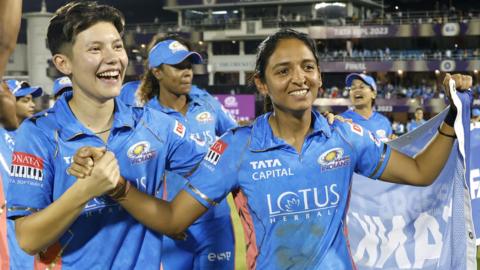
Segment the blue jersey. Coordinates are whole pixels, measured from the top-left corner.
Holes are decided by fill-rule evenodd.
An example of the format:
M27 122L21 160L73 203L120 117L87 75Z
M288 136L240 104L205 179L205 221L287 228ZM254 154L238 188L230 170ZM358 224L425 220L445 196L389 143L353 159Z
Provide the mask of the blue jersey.
M189 178L191 183L184 189L206 207L210 207L222 200L231 190L234 195L247 238L247 260L249 269L351 269L353 263L349 253L345 219L353 171L376 179L382 174L391 152L390 147L382 143L369 131L356 124L337 123L331 128L323 117L314 111L313 116L313 132L306 137L300 154L283 140L274 136L268 121L270 113L261 116L250 126L234 129L228 132L213 144L196 171Z
M411 121L407 123L407 132L413 131L413 130L427 122L423 119L418 122L414 119L411 120Z
M7 233L9 257L10 269L12 270L19 269L33 269L34 261L34 257L27 254L20 248L16 239L15 230L15 224L13 220L6 220L7 228ZM12 136L13 132L8 132L2 128L0 128L0 171L4 194L8 194L8 183L10 176L10 169L14 144L14 139ZM0 205L4 206L4 202L0 202ZM3 211L3 215L6 215L7 211Z
M372 115L367 119L357 113L353 110L348 110L339 115L347 118L352 119L353 122L358 124L371 131L375 134L377 138L384 142L388 141L393 132L390 121L383 115L377 112L373 111Z
M196 92L196 94L187 96L188 100L188 108L185 115L177 111L160 104L156 96L148 102L146 106L162 111L188 127L190 132L191 140L196 141L199 145L203 145L206 153L210 145L214 143L217 138L231 128L236 127L236 123L232 116L227 112L223 110L221 104L208 94L206 95ZM165 199L171 201L186 183L186 179L168 172L166 180L166 184ZM230 215L230 211L227 202L223 201L219 206L212 209L206 214L201 217L197 222L221 216L226 216Z
M147 108L131 107L116 99L115 103L114 118L110 136L106 144L76 119L67 103L73 93L66 93L55 104L53 108L33 117L22 124L17 135L11 170L12 176L9 184L8 203L8 218L28 215L45 208L60 197L77 179L65 173L76 151L83 146L103 146L115 153L122 176L141 191L154 196L161 188L164 170L170 170L183 175L191 171L203 156L202 152L188 137L185 126L162 113ZM58 260L55 265L61 264L64 269L160 269L162 236L148 229L139 223L118 204L107 196L102 196L89 201L81 214L53 247L59 253L47 256Z
M118 97L122 102L128 105L132 106L136 106L140 103L137 102L136 93L140 85L141 81L132 81L125 83L122 87L120 94Z

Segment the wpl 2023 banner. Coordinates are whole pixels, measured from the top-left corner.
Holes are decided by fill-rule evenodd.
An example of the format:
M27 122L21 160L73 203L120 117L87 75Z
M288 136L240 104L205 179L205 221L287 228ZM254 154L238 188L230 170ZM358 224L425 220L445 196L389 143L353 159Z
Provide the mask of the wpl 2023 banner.
M446 165L434 183L427 187L416 187L393 184L354 175L350 206L347 220L352 255L359 269L424 269L429 270L476 269L475 252L475 239L472 220L470 198L467 186L469 171L468 157L469 153L469 108L457 117L455 127L458 138ZM437 132L437 128L445 118L446 110L416 130L389 143L393 147L410 156L417 154ZM456 104L462 99L466 107L470 105L466 94L459 94Z

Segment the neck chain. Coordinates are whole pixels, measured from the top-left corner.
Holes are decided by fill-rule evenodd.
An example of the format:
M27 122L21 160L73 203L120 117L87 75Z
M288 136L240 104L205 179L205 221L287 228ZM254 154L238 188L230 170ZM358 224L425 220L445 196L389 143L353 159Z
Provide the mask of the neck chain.
M111 130L111 128L109 128L102 131L96 132L94 133L97 134L97 135L105 133Z

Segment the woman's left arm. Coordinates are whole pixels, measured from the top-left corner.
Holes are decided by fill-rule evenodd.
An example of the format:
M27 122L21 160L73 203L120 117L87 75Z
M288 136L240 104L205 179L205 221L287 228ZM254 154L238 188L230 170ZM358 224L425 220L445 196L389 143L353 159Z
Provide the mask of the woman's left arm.
M383 173L379 178L385 181L389 182L421 186L426 186L432 184L441 171L449 157L455 138L455 131L453 127L453 121L456 115L456 109L450 97L448 87L448 83L450 79L455 80L457 89L464 90L469 89L472 84L472 80L471 76L456 74L451 76L447 74L444 80L444 85L446 93L450 100L450 110L447 115L445 122L442 123L437 134L421 152L412 158L393 149L389 160Z

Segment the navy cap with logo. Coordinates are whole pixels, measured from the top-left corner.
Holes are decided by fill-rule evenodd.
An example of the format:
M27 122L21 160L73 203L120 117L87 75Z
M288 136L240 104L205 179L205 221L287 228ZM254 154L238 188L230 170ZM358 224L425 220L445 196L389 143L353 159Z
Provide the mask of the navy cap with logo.
M63 92L70 91L74 88L72 88L72 83L69 77L65 76L58 78L54 81L53 90L54 97L55 96L57 96L63 93Z
M149 64L149 68L159 67L162 64L175 65L180 63L190 56L192 64L200 64L203 60L201 56L196 52L189 51L187 47L175 40L166 40L158 43L150 50L148 58Z
M352 73L346 76L346 87L350 88L352 86L353 80L358 79L362 81L366 84L372 88L372 90L376 92L377 91L377 87L375 81L376 80L372 77L364 74L358 73Z
M30 86L27 82L23 81L13 80L6 80L5 82L9 89L15 97L23 97L28 95L32 95L33 98L40 97L43 93L43 91L41 87L37 86Z

